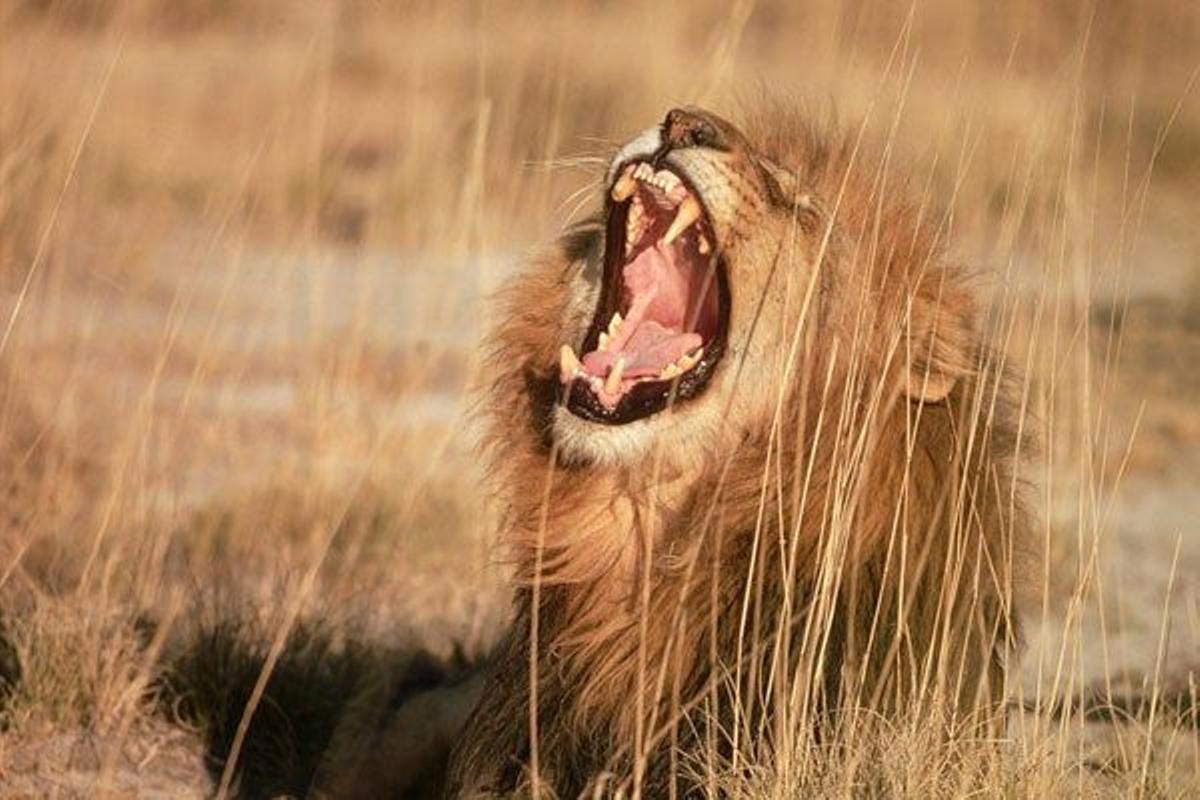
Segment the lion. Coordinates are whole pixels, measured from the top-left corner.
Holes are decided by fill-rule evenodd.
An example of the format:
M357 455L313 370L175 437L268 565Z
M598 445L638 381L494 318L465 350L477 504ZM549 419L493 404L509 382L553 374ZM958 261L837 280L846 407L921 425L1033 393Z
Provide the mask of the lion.
M985 340L983 310L969 272L949 258L937 217L853 137L824 131L795 113L777 111L750 119L740 128L710 111L684 106L619 148L606 173L601 211L571 229L501 290L482 377L486 448L501 514L500 541L514 562L514 624L493 655L490 676L450 758L449 796L686 796L705 790L698 767L754 747L769 753L783 725L807 725L826 734L854 708L886 716L927 713L952 726L1002 717L1006 675L1021 641L1013 590L1031 522L1017 472L1026 447L1015 377Z

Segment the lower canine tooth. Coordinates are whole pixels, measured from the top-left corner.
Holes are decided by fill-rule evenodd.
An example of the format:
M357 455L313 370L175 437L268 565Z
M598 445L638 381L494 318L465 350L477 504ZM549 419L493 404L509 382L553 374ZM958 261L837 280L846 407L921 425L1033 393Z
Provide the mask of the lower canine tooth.
M560 364L562 375L565 380L574 376L581 368L581 363L571 347L565 343L560 350Z
M711 251L711 247L706 237L701 233L698 238L698 249L701 254L707 254Z
M665 380L671 379L681 374L679 367L672 363L663 368L659 376L660 379Z
M611 336L615 335L623 320L619 312L614 312L613 316L610 321L608 328L608 335Z
M662 240L665 244L669 245L685 230L701 216L701 211L698 201L690 194L680 205L675 217Z
M625 357L619 357L617 361L611 369L605 381L604 387L606 394L613 395L619 391L625 367Z
M606 350L608 345L609 337L607 333L602 331L599 335L599 341L598 348L601 350Z

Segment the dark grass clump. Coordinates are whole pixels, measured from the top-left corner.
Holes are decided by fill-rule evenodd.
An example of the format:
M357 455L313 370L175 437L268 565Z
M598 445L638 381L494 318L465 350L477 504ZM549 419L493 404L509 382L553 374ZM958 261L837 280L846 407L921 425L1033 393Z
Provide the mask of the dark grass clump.
M20 683L22 675L22 669L18 650L11 640L9 632L3 616L0 616L0 731L6 730L8 726L8 710L9 704Z
M289 637L253 715L239 755L235 782L236 796L244 798L305 797L348 779L343 773L351 765L362 763L363 755L395 712L419 694L456 681L472 669L460 655L447 663L418 650L391 650L361 639L339 635L318 623L299 623ZM234 741L239 724L265 662L270 639L248 621L227 619L201 626L177 654L169 657L163 672L161 699L173 717L198 729L204 741L206 767L215 780L219 780ZM402 796L423 797L439 792L445 754L438 753L401 779Z

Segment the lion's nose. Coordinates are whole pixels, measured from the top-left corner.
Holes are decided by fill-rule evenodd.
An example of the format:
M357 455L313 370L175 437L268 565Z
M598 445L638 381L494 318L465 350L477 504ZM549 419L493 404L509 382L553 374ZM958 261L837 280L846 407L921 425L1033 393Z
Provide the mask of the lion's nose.
M678 108L670 110L664 120L662 127L663 144L665 149L676 149L690 147L714 147L719 145L717 128L697 110L686 108Z

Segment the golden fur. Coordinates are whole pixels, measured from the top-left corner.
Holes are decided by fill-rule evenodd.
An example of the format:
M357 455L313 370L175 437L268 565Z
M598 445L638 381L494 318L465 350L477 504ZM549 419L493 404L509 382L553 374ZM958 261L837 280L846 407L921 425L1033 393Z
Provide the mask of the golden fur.
M728 350L703 395L625 426L603 426L574 417L557 404L557 357L562 342L579 343L595 306L604 228L600 220L575 227L503 290L484 375L488 452L502 512L501 541L517 565L514 626L495 656L492 677L451 761L451 795L494 796L528 786L532 758L530 665L536 665L536 753L540 785L565 798L600 786L635 785L651 797L694 785L674 768L678 761L770 743L785 707L814 727L834 723L834 711L863 706L893 715L947 706L961 715L994 711L1002 696L1005 659L1017 639L1011 587L1027 519L1013 467L1023 445L1009 378L981 339L978 301L964 271L947 259L931 212L917 204L881 157L863 155L849 138L821 134L794 115L775 113L747 122L744 133L715 115L694 109L679 112L708 132L702 144L673 148L666 161L687 173L705 203L728 268L732 302ZM655 144L654 129L625 149Z

